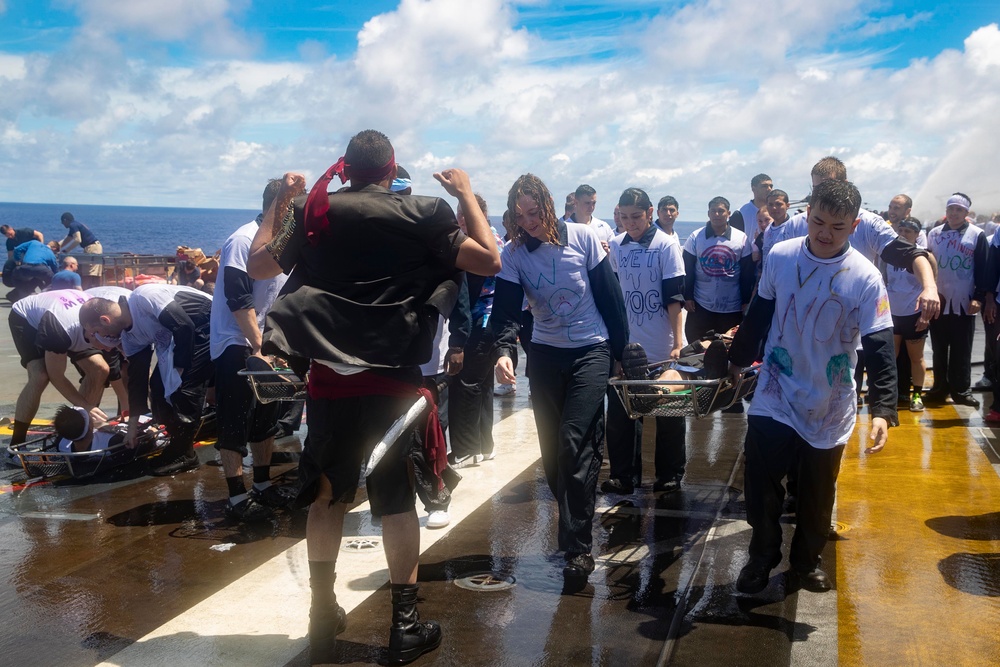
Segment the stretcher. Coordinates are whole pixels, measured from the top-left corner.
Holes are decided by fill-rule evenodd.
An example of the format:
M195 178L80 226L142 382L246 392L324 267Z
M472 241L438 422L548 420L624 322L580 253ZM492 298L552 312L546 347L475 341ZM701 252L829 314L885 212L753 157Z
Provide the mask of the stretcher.
M129 449L124 442L102 449L80 452L61 452L57 446L62 437L53 432L17 445L10 445L7 449L11 457L16 457L29 478L71 477L75 479L87 478L156 454L165 447L169 439L162 427L156 428L151 427L139 434L135 449ZM122 424L119 428L125 430L126 426Z
M710 379L658 380L633 380L621 378L611 378L608 383L617 391L627 412L633 420L646 416L657 416L670 417L687 416L702 418L713 412L729 408L752 392L755 388L760 364L755 364L742 370L739 380L733 385L729 378ZM648 366L649 373L657 373L674 367L669 363L659 363Z
M241 370L237 373L247 378L258 401L263 404L275 402L288 402L306 400L306 384L292 370L283 368L266 370L253 370L249 369Z

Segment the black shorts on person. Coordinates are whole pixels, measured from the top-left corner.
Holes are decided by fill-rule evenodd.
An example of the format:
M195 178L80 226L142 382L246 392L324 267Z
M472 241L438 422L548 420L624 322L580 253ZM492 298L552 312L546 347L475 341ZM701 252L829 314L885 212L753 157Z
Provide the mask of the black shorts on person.
M37 329L31 326L25 318L17 313L11 312L9 318L9 324L15 348L20 356L20 364L26 369L29 362L36 360L45 360L45 350L38 346L36 342L38 333ZM81 359L100 353L96 350L89 348L82 351L72 351L68 353L69 360L75 363ZM80 371L82 376L84 372Z
M235 451L245 457L248 453L247 442L262 442L278 433L279 403L260 404L256 399L247 378L238 373L246 368L246 361L252 351L244 345L233 345L227 347L219 357L214 360L216 375L216 420L218 436L215 449Z
M417 400L416 391L412 397L365 396L335 399L309 398L307 402L308 437L304 446L299 468L301 488L295 505L301 507L311 504L318 493L320 475L325 475L332 485L334 501L353 503L362 471L362 465L388 429ZM409 469L412 428L401 436L402 440L391 447L366 482L367 494L373 516L379 516L405 513L415 508L415 489ZM422 425L426 420L422 415L415 424Z
M916 325L922 313L918 312L910 315L900 316L892 315L893 325L893 334L897 336L901 336L903 340L918 340L926 338L930 328L926 328L921 331L916 331Z

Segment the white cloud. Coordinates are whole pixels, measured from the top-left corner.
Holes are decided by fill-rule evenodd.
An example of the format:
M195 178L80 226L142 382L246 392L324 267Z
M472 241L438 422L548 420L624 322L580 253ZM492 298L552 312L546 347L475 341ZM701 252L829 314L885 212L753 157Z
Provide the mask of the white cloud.
M869 38L909 29L933 19L934 14L930 12L919 12L913 16L895 15L875 18L868 21L857 30L858 37Z

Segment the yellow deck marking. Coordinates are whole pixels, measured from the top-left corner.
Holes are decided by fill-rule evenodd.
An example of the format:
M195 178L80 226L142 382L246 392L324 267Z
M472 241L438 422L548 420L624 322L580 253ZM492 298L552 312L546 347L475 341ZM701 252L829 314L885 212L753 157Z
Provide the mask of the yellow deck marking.
M865 455L869 417L863 414L855 436L847 446L838 485L837 521L848 526L837 546L839 656L841 665L980 665L1000 663L1000 581L996 581L996 560L1000 558L1000 479L968 427L969 420L979 425L978 414L949 406L920 413L900 412L901 427L890 430L889 445L878 455Z

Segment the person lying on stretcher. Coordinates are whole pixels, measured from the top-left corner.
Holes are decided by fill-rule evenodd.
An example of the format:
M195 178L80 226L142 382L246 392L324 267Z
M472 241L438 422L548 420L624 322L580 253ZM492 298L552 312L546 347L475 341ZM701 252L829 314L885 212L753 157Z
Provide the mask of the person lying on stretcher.
M124 442L127 430L127 425L116 423L96 423L84 408L64 405L58 408L53 421L54 430L61 438L57 444L59 452L82 452L103 450ZM148 415L139 418L140 425L148 424L151 420Z
M630 343L625 347L621 364L624 377L629 380L679 381L692 380L710 380L723 378L728 375L728 351L733 336L739 327L735 327L720 335L711 332L682 349L679 357L676 361L666 365L660 364L651 366L644 350L639 343ZM638 388L638 393L671 393L670 385L655 386L651 384L645 392ZM675 386L678 390L683 387Z

